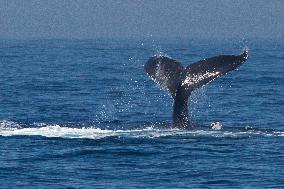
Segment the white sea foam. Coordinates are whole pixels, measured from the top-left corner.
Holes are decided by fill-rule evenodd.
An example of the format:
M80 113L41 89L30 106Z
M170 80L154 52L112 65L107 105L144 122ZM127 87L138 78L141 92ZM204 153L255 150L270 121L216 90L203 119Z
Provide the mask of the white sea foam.
M55 125L37 124L33 127L24 128L20 127L17 123L6 121L0 121L0 136L41 136L48 137L71 138L78 138L95 139L99 139L107 137L115 137L138 138L147 138L174 137L185 137L189 138L204 137L231 138L238 138L258 136L267 137L284 137L284 132L280 131L268 132L251 130L245 131L236 131L214 130L202 130L198 129L194 130L164 129L158 129L151 127L147 127L143 129L119 130L103 129L94 127L90 127L74 128L65 126Z
M5 129L9 130L14 129L21 128L21 126L15 122L12 121L2 120L0 122L0 130L5 130Z
M211 129L216 130L221 130L222 128L222 124L219 122L215 122L211 123Z

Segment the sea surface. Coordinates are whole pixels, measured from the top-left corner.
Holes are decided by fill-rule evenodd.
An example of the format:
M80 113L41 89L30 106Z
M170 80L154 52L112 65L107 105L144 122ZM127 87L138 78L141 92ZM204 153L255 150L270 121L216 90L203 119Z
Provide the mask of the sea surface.
M178 39L166 40L149 38L141 40L105 39L84 40L66 39L22 40L0 40L0 188L225 188L284 188L284 39L244 39L224 40ZM240 54L246 46L249 50L249 60L236 71L230 73L193 92L189 104L192 120L195 126L194 130L180 130L171 128L172 100L168 92L160 89L144 72L143 66L150 56L159 53L165 54L179 61L185 66L204 58L222 54ZM221 130L213 130L210 125L218 121L222 126Z

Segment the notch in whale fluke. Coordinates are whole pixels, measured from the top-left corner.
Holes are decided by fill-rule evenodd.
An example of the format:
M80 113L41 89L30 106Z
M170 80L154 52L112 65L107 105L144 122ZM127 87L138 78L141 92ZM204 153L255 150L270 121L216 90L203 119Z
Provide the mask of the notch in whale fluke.
M238 55L224 55L216 56L199 61L191 64L185 68L177 61L167 56L160 55L151 57L144 66L144 71L148 74L150 78L154 80L161 88L166 89L170 92L174 100L173 111L173 126L180 128L187 128L189 123L188 110L188 98L193 90L197 89L205 85L219 77L226 74L242 65L248 58L248 48L245 48L242 54Z

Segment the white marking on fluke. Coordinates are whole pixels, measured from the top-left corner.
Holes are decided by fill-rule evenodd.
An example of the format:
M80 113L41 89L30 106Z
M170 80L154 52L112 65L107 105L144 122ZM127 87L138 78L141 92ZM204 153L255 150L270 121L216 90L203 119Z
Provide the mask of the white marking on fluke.
M182 82L182 86L187 85L193 85L199 82L204 79L216 76L217 75L221 73L217 71L218 72L208 72L208 71L204 74L192 75L186 76L186 79Z

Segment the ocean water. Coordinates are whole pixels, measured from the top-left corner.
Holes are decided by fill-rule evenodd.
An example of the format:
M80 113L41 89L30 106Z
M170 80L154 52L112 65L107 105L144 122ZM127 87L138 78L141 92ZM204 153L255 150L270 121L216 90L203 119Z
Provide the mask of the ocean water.
M0 40L0 188L224 188L284 188L284 180L284 39L204 40L191 39L163 40L146 39L142 40L73 40L54 39L50 40ZM161 89L144 73L143 66L149 57L157 53L163 53L176 59L184 65L215 55L226 54L240 54L245 47L249 47L249 59L243 66L193 93L190 98L190 110L195 129L187 131L171 128L172 100L169 94ZM210 124L218 120L222 125L221 130L212 130Z

